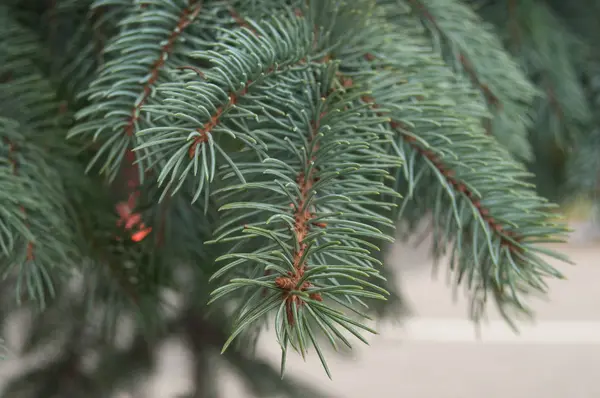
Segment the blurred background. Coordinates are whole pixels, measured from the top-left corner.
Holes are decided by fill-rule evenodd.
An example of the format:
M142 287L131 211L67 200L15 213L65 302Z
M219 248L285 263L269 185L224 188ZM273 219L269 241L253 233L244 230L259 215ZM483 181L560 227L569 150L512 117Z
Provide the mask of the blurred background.
M597 286L600 279L600 229L590 216L588 208L580 205L570 211L571 223L574 230L571 241L556 248L570 256L576 266L556 265L568 277L567 281L550 281L551 294L549 299L530 300L536 315L535 323L520 323L520 334L514 333L496 312L490 309L488 320L477 329L467 319L467 306L460 293L455 294L446 282L443 265L435 275L429 253L430 241L397 243L390 252L390 265L398 269L397 282L407 301L410 314L396 322L387 322L377 325L380 335L371 338L371 347L356 344L352 353L330 353L328 361L333 375L332 382L327 378L316 355L310 352L305 363L297 354L288 358L287 377L294 377L321 391L323 397L358 398L368 397L449 398L529 398L534 397L557 398L600 398L600 290ZM159 345L157 371L150 379L141 381L137 394L123 393L113 398L185 398L192 388L192 357L181 341L173 337ZM222 396L230 398L245 398L253 396L247 383L232 369L216 362ZM52 355L51 351L36 354L21 361L9 360L0 365L0 388L12 376ZM272 331L261 334L257 350L260 357L275 368L279 366L280 355ZM5 332L8 347L19 347L22 320L16 317Z

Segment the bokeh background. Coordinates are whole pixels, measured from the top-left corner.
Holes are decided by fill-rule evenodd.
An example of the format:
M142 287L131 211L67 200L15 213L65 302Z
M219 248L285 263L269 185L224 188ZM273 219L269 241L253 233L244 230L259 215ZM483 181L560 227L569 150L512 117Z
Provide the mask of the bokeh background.
M599 398L600 391L600 229L588 212L579 209L570 212L571 224L574 230L571 241L557 248L568 255L576 265L557 264L567 277L567 281L550 281L550 297L529 300L536 314L535 323L520 322L520 334L515 334L491 307L488 321L478 330L467 320L467 304L459 293L455 296L445 280L443 262L437 274L432 274L433 265L429 255L429 242L398 242L389 253L389 265L399 269L397 282L408 301L411 313L396 322L386 322L378 325L381 335L372 337L370 348L356 344L353 352L328 355L333 381L327 378L315 354L309 356L305 362L297 355L288 356L288 373L323 391L325 396L347 398L387 397L426 398ZM152 378L141 382L139 392L134 395L123 393L113 398L179 398L191 390L190 354L177 339L165 341L159 349L161 359L159 368ZM224 368L220 371L223 396L230 398L245 398L250 396L246 387L231 369ZM51 350L19 362L9 359L0 366L0 388L2 382L26 367L32 366L52 354ZM280 356L273 334L266 331L260 339L258 355L277 366ZM10 346L18 347L21 321L17 315L4 333Z

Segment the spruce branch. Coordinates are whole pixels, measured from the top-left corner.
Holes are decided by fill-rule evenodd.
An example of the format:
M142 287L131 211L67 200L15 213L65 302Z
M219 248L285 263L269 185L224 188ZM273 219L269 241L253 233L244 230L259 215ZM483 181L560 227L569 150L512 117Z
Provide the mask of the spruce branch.
M379 63L389 67L380 69L371 82L373 97L364 98L380 114L391 118L390 126L397 134L397 139L391 150L404 160L404 169L395 187L404 195L400 216L412 200L418 200L411 213L421 217L431 210L434 223L434 234L439 255L443 254L447 245L452 248L451 269L456 270L458 285L466 278L468 288L473 290L473 317L476 321L481 317L488 291L492 291L501 309L512 306L527 311L519 296L531 289L545 292L544 276L562 278L561 274L547 263L540 255L548 255L565 260L562 256L543 247L543 243L554 242L567 232L564 226L553 221L555 215L550 211L554 206L535 194L530 183L523 182L530 174L477 125L484 110L478 108L477 96L460 77L455 76L430 52L430 61L414 62L418 58L410 56L406 44L411 42L421 58L426 58L420 36L412 37L410 29L389 43L403 43L401 47L388 43Z
M0 9L0 75L6 76L0 84L0 179L9 187L2 196L2 213L0 217L0 262L4 276L17 275L16 294L18 303L28 296L44 308L47 296L53 296L55 283L72 272L80 255L78 248L74 247L76 222L67 193L67 188L74 178L78 178L73 148L64 142L61 135L66 121L60 113L60 105L52 86L43 73L43 64L39 60L43 52L42 47L34 34L13 19L3 5Z
M135 151L147 150L143 158L149 157L152 164L160 161L161 169L157 180L161 184L167 182L163 194L167 192L174 194L189 175L193 176L197 185L194 201L204 193L205 204L210 194L209 186L213 180L219 163L224 162L233 167L242 182L244 177L227 154L229 150L226 138L230 137L263 154L265 147L262 137L265 133L255 129L250 119L257 120L261 116L285 123L285 115L272 106L267 106L261 99L261 82L275 78L288 69L301 68L311 62L310 55L312 33L304 19L279 19L268 23L244 22L253 28L243 28L232 32L221 39L215 50L191 53L191 57L206 59L214 66L203 71L193 67L178 80L157 87L160 103L143 108L154 119L153 126L138 132L144 141Z
M481 5L477 10L480 15L496 25L501 32L505 27L507 19L510 23L506 46L510 49L515 59L528 74L533 83L537 86L541 94L533 103L533 123L530 129L529 137L536 161L529 164L531 170L535 175L535 182L539 193L555 200L564 200L567 192L561 191L568 177L568 158L577 156L573 151L579 140L586 140L595 123L592 113L593 105L586 96L586 90L589 85L584 76L587 63L594 53L593 44L585 42L585 36L577 34L584 25L585 18L576 24L572 23L570 13L576 10L568 8L558 7L556 3L535 1L510 2L510 8L500 3L490 3ZM511 33L518 30L518 39ZM573 3L572 7L578 8L579 4Z
M541 181L553 166L549 160L557 150L564 150L571 146L575 140L582 137L591 121L591 108L585 97L585 84L582 80L582 73L587 60L594 54L593 46L585 42L584 37L577 34L581 25L574 26L570 23L568 14L574 10L557 7L552 2L536 1L510 1L508 5L500 2L492 2L481 4L471 1L481 16L495 25L501 38L507 21L509 25L505 43L514 58L527 73L529 78L538 88L539 94L533 103L533 123L530 128L531 144L536 153L536 159L544 163L536 166L537 181ZM579 4L573 3L572 7L579 8Z
M43 308L46 304L46 298L54 296L54 285L57 279L67 277L76 265L77 253L72 247L73 233L69 211L69 205L66 201L67 195L61 182L61 177L48 161L43 149L23 139L23 128L14 120L0 117L0 136L2 140L0 154L0 179L5 186L10 188L0 196L2 210L0 216L0 264L4 277L14 273L18 278L15 288L16 299L19 304L25 297L34 301Z
M461 0L286 0L60 0L45 2L8 0L0 9L0 180L7 189L0 193L0 265L9 278L8 284L39 298L54 288L58 298L45 319L39 318L35 328L46 329L59 315L76 314L77 326L91 326L94 340L75 332L83 346L98 338L114 337L118 318L135 318L136 333L154 337L183 330L197 356L196 375L210 375L206 351L221 344L224 358L246 374L252 368L247 356L264 325L272 322L282 351L281 374L291 349L304 355L313 348L330 377L323 344L352 347L348 333L367 343L370 313L391 298L386 278L393 269L382 269L384 244L391 243L398 218L412 226L425 217L431 217L435 259L449 253L454 286L465 286L472 299L472 318L478 321L491 297L511 324L513 308L527 314L526 294L546 291L546 277L563 278L546 257L568 260L544 246L561 240L567 229L555 220L554 207L535 193L528 171L513 159L513 153L527 159L526 131L533 126L529 117L532 100L549 108L566 124L570 105L554 72L567 66L561 63L539 69L549 96L540 96L505 50L496 33ZM90 381L92 373L71 372L80 356L69 347L59 373ZM163 297L175 291L185 313L168 312ZM539 33L517 26L522 49ZM50 364L34 390L49 381L59 390ZM79 269L77 291L63 275ZM513 19L524 16L520 4L510 2ZM581 155L592 156L597 141L590 139ZM52 325L55 337L74 323ZM66 393L85 394L85 383ZM36 345L46 333L36 332L30 343ZM581 182L588 188L598 181L596 176ZM115 360L114 350L106 349L106 361ZM196 394L215 391L200 386ZM67 35L66 46L54 42ZM254 384L259 394L271 391ZM116 381L118 374L102 373Z
M321 66L315 64L312 71L288 71L289 79L306 88L301 99L288 94L289 101L280 101L281 93L265 90L265 96L274 93L270 100L278 100L288 116L287 129L266 119L262 127L278 128L283 139L271 135L269 157L261 161L243 162L249 182L214 191L226 202L222 207L226 228L217 229L215 242L237 241L241 243L219 259L228 263L212 277L216 278L229 274L265 274L257 277L229 277L230 282L214 290L212 302L239 289L251 287L231 337L225 347L252 322L269 313L276 313L276 331L285 357L289 344L303 355L310 345L314 345L327 371L326 363L314 334L315 327L326 335L335 348L337 339L347 343L339 328L350 332L366 342L357 329L375 332L330 306L356 310L349 305L363 298L384 299L387 293L366 279L381 277L375 267L379 262L369 253L373 249L367 238L391 239L369 223L392 225L389 220L373 211L371 207L390 208L389 204L379 204L372 195L393 194L380 179L386 173L374 166L386 155L378 152L377 142L386 138L385 131L377 128L384 120L356 102L365 91L359 85L352 91L332 90L337 79L335 64L330 61ZM223 179L234 177L229 170ZM266 288L266 298L259 297ZM244 223L242 228L235 226Z
M117 36L113 38L104 50L108 60L103 64L98 76L83 93L92 103L78 112L75 117L82 122L70 130L69 137L83 136L95 141L102 138L102 145L87 169L104 157L101 169L112 181L116 176L127 152L137 145L136 134L147 122L141 108L148 103L155 88L168 75L166 70L183 65L185 49L195 46L203 48L204 44L201 25L195 23L199 19L212 17L212 13L202 14L203 3L195 1L189 4L183 0L170 3L158 1L137 1L129 7L129 15L119 23L121 30ZM140 180L146 167L140 167Z

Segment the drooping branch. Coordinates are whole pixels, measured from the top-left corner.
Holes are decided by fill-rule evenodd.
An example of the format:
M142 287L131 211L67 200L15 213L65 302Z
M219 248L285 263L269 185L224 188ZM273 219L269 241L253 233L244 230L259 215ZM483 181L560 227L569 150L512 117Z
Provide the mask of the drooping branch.
M482 205L479 198L468 188L466 184L456 177L455 171L445 165L442 159L432 151L422 147L414 137L406 133L406 126L401 127L400 122L392 121L391 124L392 128L402 136L405 142L409 143L413 149L430 162L446 179L449 185L453 187L455 191L465 196L477 210L481 217L487 224L490 230L497 234L501 240L501 245L507 247L512 251L523 251L520 247L514 245L511 241L519 242L522 238L512 231L505 229L503 225L490 214L490 210Z
M500 237L502 245L508 247L512 251L521 251L522 249L511 242L519 242L522 238L517 235L512 231L508 230L490 214L490 210L484 207L474 193L461 181L455 176L455 171L445 165L440 157L432 151L428 149L424 149L412 135L407 134L408 128L404 123L396 120L390 120L390 127L400 135L405 142L409 143L414 150L436 167L441 174L445 177L449 185L457 192L465 196L478 211L481 217L487 224L491 230ZM374 110L381 108L372 96L364 96L360 98ZM344 85L352 86L352 80L342 76L341 79ZM368 53L363 57L368 61L373 61L375 56ZM379 112L380 117L385 114Z
M493 27L485 22L469 5L460 0L389 0L397 5L403 3L410 6L411 13L422 21L416 24L407 7L391 20L396 23L409 29L415 29L415 33L422 34L423 28L429 31L434 50L456 74L465 76L472 86L484 100L488 112L480 114L480 122L487 134L493 136L517 158L527 162L533 161L533 151L528 140L529 132L533 124L532 115L532 107L535 99L539 97L540 91L531 81L519 64L509 53Z

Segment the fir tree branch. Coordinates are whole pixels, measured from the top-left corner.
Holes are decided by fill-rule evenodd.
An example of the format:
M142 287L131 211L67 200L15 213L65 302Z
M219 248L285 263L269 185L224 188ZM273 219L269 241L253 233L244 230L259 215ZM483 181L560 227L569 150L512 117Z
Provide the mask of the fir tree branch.
M590 104L585 94L586 81L582 77L583 68L589 56L593 53L592 46L584 41L584 37L574 34L580 27L570 24L572 17L568 15L573 9L555 9L556 4L536 1L511 2L509 7L504 4L491 2L478 8L480 15L497 26L499 30L508 29L509 40L507 46L542 94L534 103L534 122L530 130L529 139L534 150L535 161L529 164L530 169L535 175L535 181L539 193L555 200L564 200L566 192L562 191L567 175L564 167L570 156L578 156L570 153L579 139L584 139L594 121L592 116ZM514 36L515 29L519 32L518 44ZM511 24L506 28L507 19Z
M2 146L0 150L0 177L10 193L2 198L2 213L0 217L0 259L4 275L15 273L19 276L16 285L17 302L28 296L43 307L48 296L54 296L54 282L70 274L81 254L74 248L76 224L66 191L68 185L78 172L73 149L61 140L65 121L59 113L60 106L49 80L43 76L39 59L43 52L42 47L33 33L9 17L10 13L4 7L0 7L0 73L9 77L0 84L0 137Z
M34 299L52 288L65 292L65 284L56 283L62 272L83 267L82 290L76 299L101 312L104 336L114 336L117 318L133 314L140 332L201 330L189 342L202 358L196 364L198 373L207 371L206 349L222 344L225 358L246 373L250 367L244 346L252 347L265 322L273 322L282 353L282 374L290 348L304 355L313 348L330 377L322 343L351 346L347 332L367 343L369 306L388 299L380 249L392 239L397 215L411 226L431 215L435 258L449 252L455 286L466 286L473 301L472 318L478 321L491 295L503 313L515 308L526 313L525 294L546 291L545 278L563 276L545 260L547 256L567 260L543 245L560 240L567 229L556 221L552 205L536 195L526 170L512 158L511 151L525 157L530 105L537 93L505 51L496 34L461 0L285 0L190 0L62 0L56 3L9 0L11 10L25 11L17 19L0 13L0 184L0 264L20 290L31 289ZM541 69L553 94L536 104L561 111L561 124L566 124L570 105L555 72L573 66L557 62ZM176 291L186 303L204 304L210 294L211 318L195 307L174 325L161 298L165 290ZM32 25L50 10L68 46L53 45L51 58L37 35L48 27ZM80 109L68 135L92 151L77 152L62 140L72 111ZM71 306L64 293L48 320ZM79 321L99 330L96 318L78 312ZM80 162L99 168L97 176L84 176ZM522 24L519 34L522 47L527 47L530 32ZM67 354L65 363L67 374L75 360ZM231 321L231 334L224 336L222 328ZM481 126L488 120L493 137ZM68 98L68 108L57 96ZM112 208L117 204L121 221ZM15 21L25 21L30 31Z
M539 161L543 162L550 158L557 147L563 149L571 145L577 137L585 134L586 125L590 123L591 118L590 107L585 96L583 83L581 79L581 67L592 52L590 46L579 36L574 34L573 27L569 26L562 13L557 13L550 3L535 1L509 2L509 8L506 4L492 3L482 6L478 11L483 17L492 22L500 29L504 28L508 19L510 41L506 44L511 50L515 59L528 74L533 83L537 85L541 95L534 103L534 122L531 129L532 144L536 151ZM543 164L537 167L536 174L544 174L545 169L553 168L551 164ZM518 43L514 36L518 30Z
M0 117L0 135L4 144L0 153L0 179L6 187L11 187L9 194L1 195L2 211L0 218L0 245L2 249L0 259L3 275L7 275L16 272L19 277L16 287L16 298L19 303L25 296L45 307L47 296L54 297L54 282L56 278L67 276L75 266L74 261L78 258L72 247L73 239L69 224L70 218L67 212L69 207L65 200L67 197L58 174L46 161L43 151L28 143L20 137L22 131L18 123L12 120Z
M252 124L245 121L251 118L258 119L259 115L285 123L285 116L272 107L266 107L261 100L261 82L270 80L289 69L305 68L312 58L310 51L311 33L304 20L294 19L280 19L276 23L258 24L252 21L244 22L253 28L234 31L220 41L219 50L191 53L191 57L208 58L214 67L202 71L195 68L177 81L159 86L157 90L161 98L160 104L143 107L154 119L154 126L138 132L144 141L135 151L147 151L142 159L148 157L153 163L160 162L161 168L158 180L160 184L167 182L163 193L175 193L189 175L193 176L197 185L194 201L204 192L205 203L210 195L209 185L213 180L219 163L223 161L238 170L227 154L227 137L231 137L264 154L263 133L252 128ZM244 181L243 175L238 173L239 180Z
M121 31L108 45L105 52L109 60L104 64L98 76L85 93L92 102L89 106L78 112L76 116L78 120L86 120L71 129L69 137L82 135L94 139L103 138L102 147L90 164L90 168L103 156L105 160L101 169L111 180L115 178L126 152L137 145L135 133L148 122L142 118L142 106L147 104L151 94L160 81L165 79L166 70L183 65L188 46L203 47L202 33L197 33L201 26L194 21L211 17L211 11L205 17L202 12L202 1L183 5L181 0L171 4L160 2L141 2L133 7L130 15L119 23L124 27ZM144 167L140 169L140 180L143 176ZM135 42L147 44L135 46Z
M370 207L390 208L369 198L382 193L394 194L377 177L385 174L374 166L387 156L378 152L378 140L384 140L386 134L376 128L383 120L355 102L364 93L359 85L351 91L332 90L335 80L336 70L330 62L321 68L313 67L318 77L312 77L312 72L290 72L304 77L295 81L308 83L308 90L302 103L298 98L282 101L277 93L274 97L289 116L288 128L278 127L284 139L271 136L269 147L278 148L263 162L243 162L250 180L244 184L231 186L215 191L225 202L224 226L217 231L216 243L234 240L242 243L220 259L229 262L212 277L219 277L248 267L252 274L265 274L261 277L234 278L214 292L213 301L241 288L257 286L249 291L252 297L243 307L233 333L225 347L254 320L268 312L277 312L276 325L279 340L285 353L289 344L304 355L313 336L311 326L314 321L334 345L341 332L336 327L350 331L364 341L355 328L372 331L328 306L327 301L345 308L362 298L385 298L380 293L367 290L381 290L365 279L380 277L374 267L378 262L370 254L367 238L391 239L369 223L391 226L391 222L373 211ZM258 301L263 288L267 288L267 297ZM241 231L235 224L246 221ZM352 128L352 138L343 133ZM227 223L227 219L240 220L235 223Z
M546 263L538 254L547 254L560 258L561 256L542 247L541 243L553 241L566 233L565 227L552 221L551 205L535 194L530 185L522 181L529 174L476 125L482 112L477 110L476 96L459 78L455 79L442 63L436 62L432 53L428 62L418 35L413 37L410 30L388 42L404 44L396 47L392 44L380 49L381 58L378 62L388 68L381 68L371 82L373 97L363 98L383 116L392 118L390 125L399 135L393 150L404 160L403 178L408 185L403 186L400 179L395 188L406 194L401 209L406 209L411 199L418 198L419 203L412 207L412 216L422 217L432 209L435 227L436 245L444 248L449 242L453 250L451 268L457 268L458 284L467 276L468 286L475 291L473 317L478 320L487 298L487 290L492 291L501 307L514 306L522 310L526 308L518 297L529 289L546 291L542 276L562 277L560 273ZM410 42L424 61L420 64L407 48ZM445 102L446 98L453 98L453 103ZM419 97L409 94L421 91Z
M482 83L481 79L474 66L464 51L460 51L458 56L460 63L467 74L476 86L480 89L489 105L494 108L502 109L503 105L497 95L489 88L487 84ZM432 24L435 29L442 34L444 34L445 29L441 27L437 20L424 3L418 0L407 0L411 5L418 10L423 17Z

